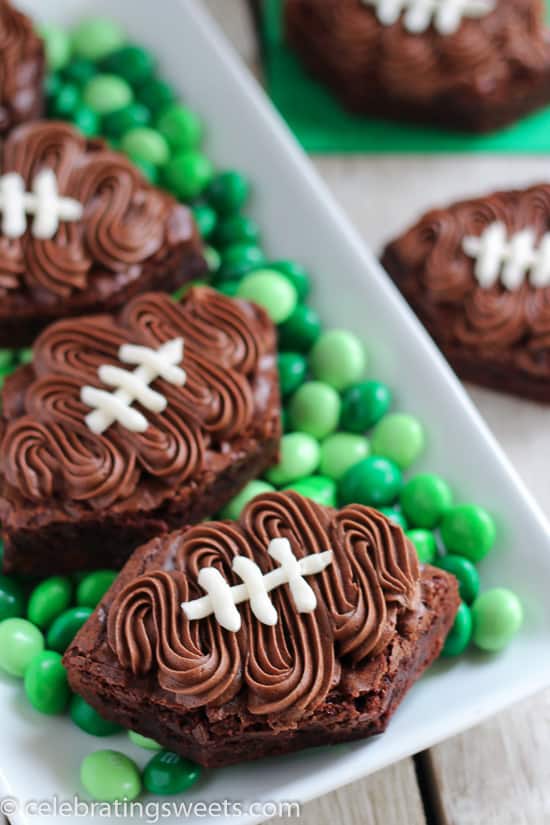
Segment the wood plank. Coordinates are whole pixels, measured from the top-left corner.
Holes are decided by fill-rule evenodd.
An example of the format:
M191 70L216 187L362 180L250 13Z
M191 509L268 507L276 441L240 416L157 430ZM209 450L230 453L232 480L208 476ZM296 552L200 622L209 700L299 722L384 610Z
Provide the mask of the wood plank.
M299 821L305 825L332 825L336 823L344 825L426 825L422 802L418 788L413 761L408 759L374 775L304 805ZM295 825L297 818L280 818L270 821L272 825Z

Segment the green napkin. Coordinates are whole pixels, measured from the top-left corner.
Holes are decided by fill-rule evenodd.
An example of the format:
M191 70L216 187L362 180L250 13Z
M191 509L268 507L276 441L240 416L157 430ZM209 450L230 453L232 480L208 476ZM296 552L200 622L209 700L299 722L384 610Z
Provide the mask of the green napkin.
M518 123L490 135L474 136L429 127L403 124L368 118L360 118L346 112L326 88L309 77L293 54L285 45L281 22L282 0L264 0L262 21L265 68L268 90L273 101L305 149L313 153L378 152L394 153L475 152L508 153L544 153L550 151L550 106L527 117Z

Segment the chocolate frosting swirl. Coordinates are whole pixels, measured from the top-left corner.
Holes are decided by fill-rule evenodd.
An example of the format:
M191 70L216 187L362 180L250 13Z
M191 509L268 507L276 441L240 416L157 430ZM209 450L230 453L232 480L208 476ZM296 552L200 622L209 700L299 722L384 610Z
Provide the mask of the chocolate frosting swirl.
M0 132L5 131L21 121L38 117L42 107L42 81L44 70L44 50L42 42L35 33L30 19L14 8L8 0L1 0L0 9Z
M544 234L550 231L550 185L538 185L523 191L500 192L484 198L457 203L449 208L431 211L406 233L388 246L385 256L390 271L394 271L397 283L444 349L474 352L498 360L507 360L531 376L546 376L550 362L550 287L534 287L527 278L518 290L509 291L500 282L489 288L482 287L474 276L475 260L463 251L463 241L466 236L480 236L490 224L499 221L505 225L510 236L527 228L534 229L538 243Z
M260 495L247 505L238 523L214 522L199 525L158 541L169 542L173 568L143 574L126 585L109 608L107 620L107 641L123 667L140 676L155 674L161 687L176 694L183 708L224 704L242 691L249 712L270 717L271 726L284 725L314 710L340 681L342 659L357 663L384 650L395 628L398 614L419 609L419 569L415 550L401 528L376 511L356 504L337 511L326 509L292 492ZM286 585L276 589L269 594L280 618L275 626L264 625L253 616L246 602L239 607L243 621L237 634L223 629L213 617L189 622L179 604L203 594L197 582L201 567L215 566L231 585L239 583L230 566L236 554L253 559L265 573L277 566L267 552L269 541L276 537L287 537L297 558L329 549L334 550L334 562L319 574L307 578L317 597L317 607L312 613L298 614Z
M9 239L0 235L0 289L9 290L27 288L42 296L65 298L86 288L91 277L121 273L155 260L161 260L170 235L170 243L189 239L192 234L192 221L186 209L165 193L147 184L138 169L123 155L109 150L99 141L89 141L70 125L59 122L38 122L17 127L7 139L2 149L2 172L17 172L24 178L27 190L31 189L34 176L45 167L56 173L60 195L75 199L84 205L82 221L62 223L52 240L43 240L33 237L29 221L25 234L19 239Z
M34 352L34 378L25 389L20 413L6 423L0 467L8 483L33 502L60 496L76 501L85 501L96 510L130 497L143 477L150 477L166 487L179 486L202 468L206 451L222 449L225 440L245 431L252 421L256 404L250 384L265 353L264 331L257 310L249 304L230 299L207 288L193 288L179 305L162 293L145 294L133 300L118 318L106 315L59 322L51 326L38 338ZM159 378L152 384L167 398L168 404L163 414L145 413L150 425L144 433L129 432L117 422L101 435L93 434L84 421L89 409L80 399L81 386L87 384L99 387L98 368L107 363L125 367L118 360L119 347L126 342L155 347L175 337L184 337L185 346L183 363L188 379L183 387L172 386Z

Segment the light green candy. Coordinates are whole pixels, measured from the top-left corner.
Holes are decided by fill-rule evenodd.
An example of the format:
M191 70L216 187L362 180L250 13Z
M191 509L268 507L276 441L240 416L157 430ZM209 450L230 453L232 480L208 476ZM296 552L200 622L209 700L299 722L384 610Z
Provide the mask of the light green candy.
M90 754L82 761L80 774L82 785L92 798L98 801L111 802L135 799L141 792L142 787L139 769L131 759L122 753L111 750L99 750Z
M83 98L85 104L97 114L101 116L107 115L124 108L132 102L133 98L133 93L131 88L127 82L115 75L103 74L98 74L89 80L84 89Z
M410 467L423 451L425 444L424 432L421 424L414 416L402 413L392 413L385 416L376 426L371 437L371 445L373 453L390 459L402 469Z
M520 600L514 592L505 588L494 588L480 595L474 602L472 606L473 632L473 641L481 649L488 652L497 652L503 649L519 631L523 622L523 610Z
M305 497L310 499L323 506L330 507L335 507L337 504L337 487L334 480L325 476L315 475L298 480L285 487L284 490L291 490Z
M158 751L162 750L162 745L161 745L153 739L144 736L134 731L130 730L128 734L130 741L136 746L146 750Z
M47 25L41 25L38 30L39 35L43 39L46 56L47 67L51 72L63 70L71 58L71 42L69 37L62 28L49 24Z
M280 324L287 320L295 309L298 299L297 291L291 282L284 276L274 270L262 269L250 273L244 277L237 292L238 297L257 303L264 308L275 324Z
M72 47L75 55L94 61L100 60L123 45L127 39L123 29L112 19L98 17L82 21L72 32Z
M324 440L321 446L320 470L322 474L338 481L342 478L350 467L369 455L370 447L368 439L362 436L349 433L334 433Z
M164 165L168 160L170 155L169 147L165 138L157 131L153 129L145 127L138 127L132 129L125 134L121 142L121 150L127 154L130 158L151 163L156 166Z
M325 438L337 428L339 420L341 405L340 397L334 388L327 384L317 381L311 381L303 384L292 397L288 408L291 424L295 429L308 434L320 440Z
M310 356L310 364L314 376L340 391L355 382L363 375L366 365L366 354L362 343L356 335L343 330L331 330L322 334L312 349Z
M285 485L302 478L312 475L318 466L320 458L320 448L318 443L311 435L301 432L293 432L282 436L280 448L280 460L278 464L267 471L266 476L269 482L278 486Z
M248 502L258 495L269 492L273 492L275 488L270 484L261 480L253 480L246 485L240 493L236 496L222 509L220 514L223 519L238 520L242 511Z
M35 625L25 619L15 618L9 618L0 623L0 669L14 676L22 677L34 656L42 652L45 646L43 634Z

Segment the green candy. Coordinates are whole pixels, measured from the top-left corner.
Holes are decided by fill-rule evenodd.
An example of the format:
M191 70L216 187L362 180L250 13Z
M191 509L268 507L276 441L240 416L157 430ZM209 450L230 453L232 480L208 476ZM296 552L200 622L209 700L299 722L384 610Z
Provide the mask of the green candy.
M146 127L152 118L149 111L142 103L134 102L127 106L104 116L103 121L103 131L110 139L119 139L132 130L139 128Z
M77 86L67 83L62 85L55 97L51 100L49 108L52 115L65 119L70 119L81 103L80 92Z
M174 753L167 751L161 751L152 758L144 769L143 778L144 787L148 792L158 795L174 795L184 792L197 782L201 774L200 766Z
M220 514L223 519L237 520L240 516L242 511L248 502L258 495L269 492L273 492L275 488L270 484L261 480L252 480L229 502L222 509Z
M72 31L72 46L75 55L95 62L103 59L109 54L122 46L126 38L123 30L114 20L99 17L85 20Z
M32 623L22 618L8 618L0 623L0 669L11 675L19 677L23 676L31 660L44 649L44 637L41 631Z
M168 161L170 154L169 147L164 137L156 130L146 127L138 127L130 130L123 136L120 149L131 158L150 163L156 166L162 166Z
M184 152L198 149L202 140L203 132L202 122L198 115L190 109L180 104L173 104L163 110L156 124L158 131L163 135L173 152Z
M380 507L379 512L386 516L390 520L397 524L405 531L407 531L409 527L407 521L401 511L393 507Z
M224 248L222 252L222 269L220 274L225 278L238 278L250 271L252 269L257 269L259 265L263 264L265 260L265 256L260 247L253 243L244 242L240 242Z
M446 639L442 652L442 656L447 657L455 657L465 652L472 638L472 631L473 627L472 612L468 606L463 601L459 606L454 623Z
M477 570L471 561L462 556L449 554L437 560L437 566L454 575L458 579L461 599L468 604L472 603L478 595L480 587L480 578Z
M217 273L220 267L221 262L219 252L211 246L207 246L204 250L203 254L207 264L208 270L211 273Z
M25 613L25 595L21 586L14 578L8 576L0 575L0 622L6 619L20 617Z
M318 442L309 434L302 432L292 432L284 435L281 440L279 463L267 471L265 475L268 481L273 484L279 486L287 485L299 479L312 475L318 467L320 456L320 450Z
M476 505L460 505L450 508L445 515L441 524L441 535L446 548L451 553L464 556L474 563L481 561L491 550L496 538L496 527L494 521L487 511Z
M304 301L307 297L310 291L311 285L310 277L304 267L294 261L288 260L279 260L269 264L269 268L276 270L287 277L293 285L298 295L299 301Z
M281 352L278 356L278 368L281 391L283 397L287 397L297 390L300 385L305 381L307 375L308 367L307 361L305 357L298 353Z
M432 564L435 560L437 551L435 537L431 531L419 528L408 530L406 535L412 542L415 546L420 564Z
M0 349L0 369L3 371L10 370L14 370L16 355L16 351L9 349Z
M85 85L97 72L97 68L93 62L87 59L77 57L70 61L63 70L63 75L66 81L81 86Z
M90 705L80 696L76 694L71 697L69 712L71 719L75 725L88 734L99 737L114 735L123 729L117 724L109 721L105 719Z
M99 133L100 123L98 115L88 107L84 105L80 105L72 112L72 122L82 133L85 137L93 137Z
M49 628L47 635L47 647L60 653L64 653L66 649L70 644L78 631L89 618L93 612L91 608L78 606L67 610L57 617Z
M474 602L472 606L473 630L473 640L477 647L488 652L497 652L503 649L519 631L523 622L523 610L520 600L514 592L505 588L494 588L480 595Z
M33 358L33 351L31 347L25 348L18 351L18 359L21 364L28 364L32 362Z
M234 298L237 294L240 282L237 280L228 280L220 283L216 285L216 289L223 294Z
M104 58L101 63L101 69L105 72L120 76L132 86L136 86L144 83L151 77L155 69L155 61L150 52L140 46L134 45L126 45L113 51Z
M65 669L62 663L62 658L60 654L52 651L43 651L34 656L25 671L24 678L24 686L27 697L34 708L43 714L52 715L64 713L69 700L70 692Z
M163 172L164 181L168 189L183 201L189 201L199 196L203 191L213 176L213 168L209 159L204 155L195 151L187 151L173 156L166 165Z
M238 296L262 306L275 324L281 324L289 318L297 304L297 293L291 283L282 275L272 270L262 269L248 273L243 279L238 290Z
M227 170L216 175L209 184L205 193L208 200L219 215L227 215L240 210L244 205L249 196L250 188L248 181L242 174L234 170Z
M77 587L76 598L77 605L91 608L95 608L117 577L117 572L112 570L98 570L86 575L80 582Z
M331 330L322 334L314 345L310 354L310 363L313 374L316 378L332 386L340 392L359 379L366 367L366 356L364 348L360 340L354 334L341 330Z
M321 446L321 456L320 467L321 473L339 482L350 468L369 455L370 451L369 441L365 437L350 433L334 433L324 440Z
M145 179L151 183L155 184L158 180L158 171L156 166L150 162L143 159L137 158L131 158L132 162L140 171Z
M316 381L310 381L302 384L292 397L288 409L291 423L294 428L321 440L337 429L341 404L339 394L330 385Z
M161 745L153 739L144 736L134 731L130 730L128 734L130 741L136 746L146 750L157 751L163 750Z
M72 585L67 577L55 576L44 580L35 587L30 596L27 609L27 615L28 619L42 629L47 628L55 618L64 612L70 606L72 594Z
M314 475L299 480L285 487L284 490L291 490L324 506L333 507L337 507L337 486L334 480L326 476Z
M309 352L321 333L321 322L319 317L314 309L304 304L298 304L292 314L284 324L280 326L278 331L280 348L286 350L297 351L305 353Z
M53 72L61 70L67 65L71 55L71 42L69 37L62 28L49 24L39 26L39 35L43 39L46 57L46 63L49 70Z
M432 529L438 526L444 516L452 505L452 493L448 484L439 476L432 474L419 474L410 479L402 489L400 500L402 509L410 522L415 526Z
M354 433L363 433L372 427L386 415L392 404L392 396L388 387L383 383L376 381L364 381L348 387L344 392L342 398L341 428Z
M153 78L141 85L137 91L137 96L140 102L144 104L156 117L167 107L174 102L175 94L171 86L166 82L162 80Z
M61 75L56 73L50 73L46 75L43 85L44 92L48 100L48 105L50 109L52 101L59 92L63 84L63 81Z
M97 74L85 85L83 95L84 102L98 115L104 116L128 106L132 102L133 94L131 87L122 79L115 75L103 74Z
M371 456L359 462L348 470L342 479L340 486L340 499L343 504L357 503L376 507L392 504L398 496L402 483L402 476L399 467L388 459L378 456Z
M260 240L260 230L258 224L252 219L247 216L238 214L222 217L216 229L216 243L221 247L231 246L235 244L249 244L257 247Z
M81 765L80 776L82 785L94 800L107 802L130 801L138 797L142 789L140 773L136 764L128 756L113 750L100 750L87 755Z
M211 207L204 203L199 203L192 206L191 209L202 239L206 239L210 237L216 228L217 224L217 216L215 212Z
M414 463L423 451L425 444L424 432L419 420L410 415L401 413L394 413L384 416L375 427L371 437L371 445L374 452L390 459L402 469L406 469Z

